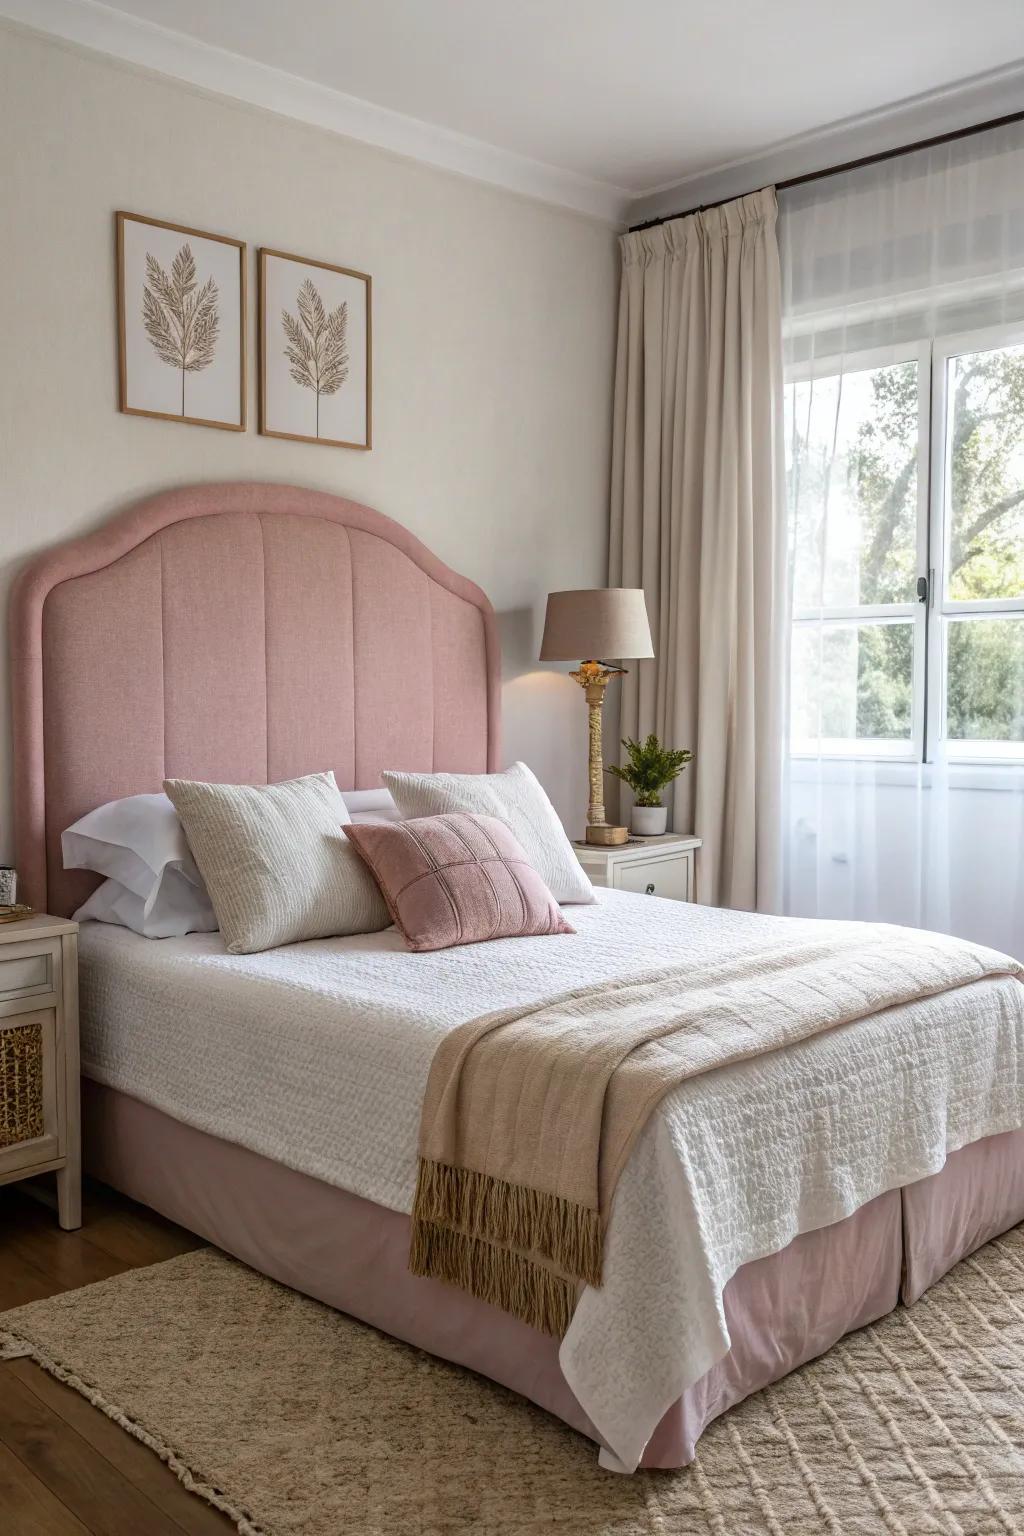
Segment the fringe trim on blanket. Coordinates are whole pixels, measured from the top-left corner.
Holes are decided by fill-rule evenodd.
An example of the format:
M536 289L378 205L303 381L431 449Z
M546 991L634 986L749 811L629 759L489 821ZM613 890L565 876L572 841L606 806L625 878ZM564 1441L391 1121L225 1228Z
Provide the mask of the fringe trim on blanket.
M531 1260L521 1253L414 1216L408 1269L415 1275L442 1280L494 1305L540 1331L561 1338L569 1327L576 1300L577 1284Z
M603 1238L600 1212L553 1195L478 1172L420 1158L413 1219L431 1222L526 1253L537 1253L548 1259L566 1278L596 1286L601 1285Z

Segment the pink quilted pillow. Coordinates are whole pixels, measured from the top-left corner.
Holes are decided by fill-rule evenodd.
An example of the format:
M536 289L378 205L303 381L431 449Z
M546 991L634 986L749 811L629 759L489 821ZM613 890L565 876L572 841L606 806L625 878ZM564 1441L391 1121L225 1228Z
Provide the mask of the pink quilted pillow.
M376 879L397 927L413 951L428 951L504 937L575 933L507 825L493 816L453 813L386 824L346 824L342 828Z

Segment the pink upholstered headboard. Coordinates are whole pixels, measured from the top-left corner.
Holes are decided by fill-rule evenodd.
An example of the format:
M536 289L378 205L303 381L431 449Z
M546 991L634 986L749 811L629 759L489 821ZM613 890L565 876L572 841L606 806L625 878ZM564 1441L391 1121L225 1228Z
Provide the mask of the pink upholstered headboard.
M117 516L95 533L45 552L21 574L12 596L11 625L17 861L24 900L55 914L68 915L97 883L95 876L62 870L60 832L85 812L116 797L159 789L165 776L263 783L333 767L341 789L375 787L382 768L483 772L498 762L499 660L493 609L481 589L449 569L406 530L377 512L331 495L287 486L244 483L199 486L158 495Z

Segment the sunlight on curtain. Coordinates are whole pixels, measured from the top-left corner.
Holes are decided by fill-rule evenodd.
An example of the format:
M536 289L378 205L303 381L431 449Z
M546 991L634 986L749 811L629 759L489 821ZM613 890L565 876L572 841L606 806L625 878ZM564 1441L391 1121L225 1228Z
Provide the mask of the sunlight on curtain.
M779 232L783 271L790 597L789 732L784 823L787 910L793 913L890 921L951 931L1024 956L1024 125L1016 124L780 193Z

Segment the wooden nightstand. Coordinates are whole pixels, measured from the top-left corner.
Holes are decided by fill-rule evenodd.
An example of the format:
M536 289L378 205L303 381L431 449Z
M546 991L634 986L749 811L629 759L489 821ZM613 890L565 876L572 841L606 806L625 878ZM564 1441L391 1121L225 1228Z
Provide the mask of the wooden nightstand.
M669 833L659 836L640 838L632 836L627 844L611 847L600 847L576 843L574 847L579 860L595 886L625 890L685 901L695 901L694 855L701 845L700 838Z
M60 1226L68 1230L81 1226L81 1178L77 942L78 924L42 914L0 926L0 1185L49 1171L56 1171Z

